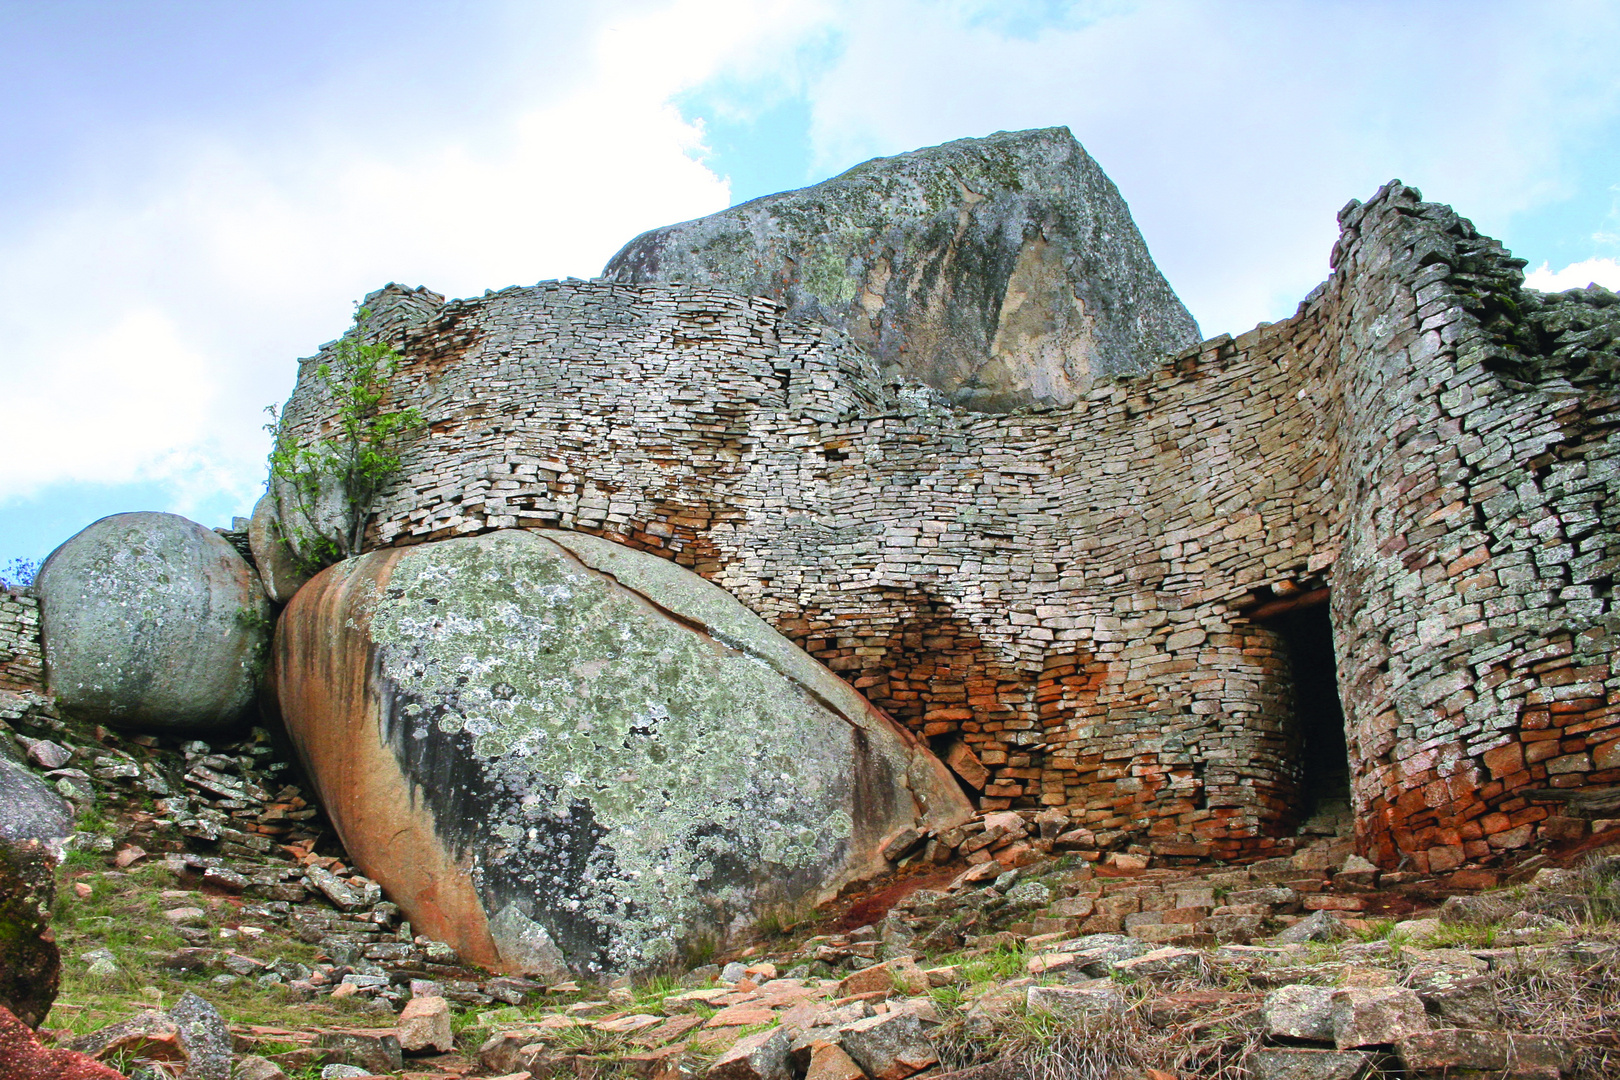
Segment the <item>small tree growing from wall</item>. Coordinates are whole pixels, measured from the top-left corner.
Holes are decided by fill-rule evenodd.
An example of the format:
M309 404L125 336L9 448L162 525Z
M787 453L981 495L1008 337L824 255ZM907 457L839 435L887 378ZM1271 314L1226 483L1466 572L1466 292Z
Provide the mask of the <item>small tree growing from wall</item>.
M401 448L426 426L416 409L382 410L389 385L404 358L393 346L383 342L366 342L353 330L338 341L315 371L335 409L331 435L302 446L275 405L266 407L273 420L265 426L275 439L269 460L273 492L276 479L283 483L277 499L284 536L307 572L359 553L371 505L381 488L401 470ZM341 501L342 512L337 523L321 510L330 493ZM281 500L283 493L291 493L299 519L293 522ZM361 308L356 315L357 326L370 314Z

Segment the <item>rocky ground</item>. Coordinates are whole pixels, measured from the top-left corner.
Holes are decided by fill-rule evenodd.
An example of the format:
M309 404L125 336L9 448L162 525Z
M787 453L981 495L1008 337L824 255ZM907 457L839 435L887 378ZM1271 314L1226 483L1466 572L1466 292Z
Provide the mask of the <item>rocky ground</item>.
M52 920L64 960L63 988L41 1031L44 1043L85 1053L122 1074L253 1080L324 1075L713 1077L717 1080L901 1080L963 1070L989 1076L1236 1077L1351 1080L1366 1076L1597 1077L1620 1074L1620 857L1603 853L1610 832L1514 868L1465 868L1443 878L1381 872L1353 855L1343 810L1312 819L1289 856L1236 867L1154 857L1120 837L1075 830L1061 812L994 811L945 836L896 837L894 875L792 925L762 926L754 943L693 968L604 985L543 985L466 968L448 947L416 935L376 885L353 871L281 744L260 728L227 742L132 736L66 724L38 702L4 703L18 750L76 806L80 832L63 866Z

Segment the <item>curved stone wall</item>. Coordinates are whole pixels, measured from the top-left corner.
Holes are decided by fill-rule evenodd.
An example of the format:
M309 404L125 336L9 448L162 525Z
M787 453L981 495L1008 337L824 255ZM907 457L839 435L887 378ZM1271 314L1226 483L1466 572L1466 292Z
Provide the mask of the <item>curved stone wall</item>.
M446 304L424 290L389 289L369 299L379 331L398 339L409 358L399 393L431 421L371 523L370 544L396 545L512 527L590 532L676 560L714 581L935 745L963 739L990 770L983 805L1066 805L1096 831L1127 830L1165 856L1265 853L1303 805L1289 666L1277 633L1247 614L1328 586L1365 847L1389 863L1403 853L1436 867L1530 842L1546 812L1515 794L1528 786L1610 781L1607 637L1617 518L1609 385L1552 365L1554 319L1530 334L1502 313L1528 305L1514 261L1452 212L1395 183L1346 212L1333 275L1286 321L1191 348L1148 376L1098 384L1074 407L986 416L952 409L925 387L886 385L871 358L837 332L787 319L770 301L691 287L553 281ZM313 380L305 378L287 411L306 438L326 417Z

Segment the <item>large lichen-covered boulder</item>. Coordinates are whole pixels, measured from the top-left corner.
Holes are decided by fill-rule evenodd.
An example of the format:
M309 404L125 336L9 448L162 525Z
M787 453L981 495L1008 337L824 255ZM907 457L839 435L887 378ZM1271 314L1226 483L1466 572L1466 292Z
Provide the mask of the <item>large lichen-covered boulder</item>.
M270 679L284 719L350 856L421 929L483 965L556 977L565 966L584 975L646 967L770 912L800 909L884 868L883 841L908 828L949 827L972 811L946 770L915 739L721 589L673 563L584 534L505 531L411 547L379 550L326 569L298 591L278 622Z
M271 611L254 570L227 541L205 527L173 513L139 512L113 515L91 524L51 553L36 578L48 685L61 707L83 718L148 729L205 730L235 723L252 700L268 641Z
M684 282L773 297L793 313L839 325L904 377L929 384L967 408L996 411L1027 404L1069 405L1099 376L1145 371L1163 356L1199 342L1198 326L1155 266L1118 190L1066 128L998 133L873 160L814 187L763 197L703 218L650 231L631 241L606 264L604 278L627 283Z

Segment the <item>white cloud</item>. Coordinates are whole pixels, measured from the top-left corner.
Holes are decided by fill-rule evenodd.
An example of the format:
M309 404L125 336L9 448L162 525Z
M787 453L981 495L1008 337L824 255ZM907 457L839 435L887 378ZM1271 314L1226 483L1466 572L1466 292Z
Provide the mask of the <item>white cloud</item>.
M1611 3L1547 4L1095 3L1060 25L994 18L996 4L914 0L648 3L631 6L490 5L507 40L488 42L485 62L453 62L428 70L360 54L328 87L307 85L239 120L185 128L155 116L150 126L85 146L75 160L103 164L56 178L60 197L23 217L0 206L0 378L10 391L0 435L0 504L59 482L163 480L179 495L219 488L249 499L263 476L262 404L286 398L299 357L342 330L352 301L390 279L460 295L562 275L590 276L637 231L715 210L729 201L726 183L701 164L703 132L669 105L681 93L721 83L809 97L815 157L826 175L866 157L997 130L1067 123L1120 186L1162 268L1210 334L1281 316L1323 276L1338 206L1396 174L1496 231L1516 212L1569 194L1564 163L1581 132L1614 113L1619 92L1610 61L1620 13Z
M667 103L672 95L801 17L773 5L688 3L601 22L575 45L590 60L570 85L514 82L514 99L498 112L465 115L454 127L424 125L403 142L341 136L358 118L298 117L279 130L173 132L149 153L132 157L115 183L85 187L24 227L0 230L0 377L14 391L0 435L0 503L57 482L165 481L183 502L186 492L210 488L239 493L245 510L263 477L262 405L285 398L296 374L294 361L343 330L352 300L392 279L458 296L549 277L594 275L619 245L646 228L712 211L728 203L728 186L695 159L702 135Z
M1568 265L1557 271L1551 270L1549 264L1544 262L1540 267L1526 274L1525 284L1529 287L1546 292L1556 292L1577 288L1584 288L1593 283L1620 292L1620 262L1612 258L1592 258Z
M812 85L815 149L827 173L866 157L1001 129L1066 124L1119 185L1164 272L1211 336L1285 315L1327 273L1326 258L1337 232L1335 213L1349 197L1366 198L1384 181L1398 176L1500 236L1513 214L1569 194L1567 164L1589 130L1620 108L1612 45L1620 28L1620 9L1608 4L1212 2L1163 0L1081 6L1092 17L1009 38L980 15L994 4L938 5L915 0L845 6L844 52Z

